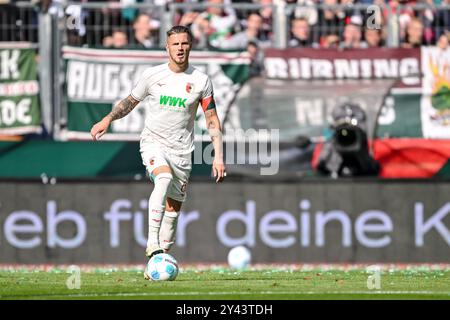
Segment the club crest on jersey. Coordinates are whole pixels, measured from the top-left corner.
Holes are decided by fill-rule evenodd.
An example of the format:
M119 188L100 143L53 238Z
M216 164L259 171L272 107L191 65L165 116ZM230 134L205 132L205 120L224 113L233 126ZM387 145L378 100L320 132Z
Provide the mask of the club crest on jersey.
M185 193L187 187L187 183L188 182L184 181L181 187L181 192L184 193Z
M187 83L186 86L186 92L188 93L192 93L194 89L194 84L192 83Z

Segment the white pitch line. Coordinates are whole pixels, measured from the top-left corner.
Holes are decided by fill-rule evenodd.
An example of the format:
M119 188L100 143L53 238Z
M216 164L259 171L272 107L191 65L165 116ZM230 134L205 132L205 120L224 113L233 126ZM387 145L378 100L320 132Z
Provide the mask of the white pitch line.
M54 297L110 297L115 296L119 297L136 296L197 296L206 295L210 296L223 295L394 295L398 294L413 295L443 295L450 296L450 292L419 291L352 291L348 292L334 291L317 292L313 291L298 292L282 291L262 291L260 292L166 292L152 293L148 292L126 293L110 293L98 294L94 293L90 294L89 293L83 294L60 294L21 296L22 295L0 296L0 299L15 297L33 298Z

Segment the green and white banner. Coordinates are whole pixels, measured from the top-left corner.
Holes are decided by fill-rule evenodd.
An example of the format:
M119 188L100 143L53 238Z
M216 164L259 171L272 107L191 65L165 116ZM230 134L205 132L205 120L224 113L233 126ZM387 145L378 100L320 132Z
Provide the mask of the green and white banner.
M436 139L450 139L450 48L443 50L438 47L429 46L427 47L423 46L420 50L421 80L420 84L415 87L405 88L393 87L390 94L386 99L380 114L378 121L378 129L377 136L382 137L402 137Z
M167 62L167 55L165 51L118 50L63 47L63 55L66 65L66 90L68 114L67 129L62 132L62 139L91 139L89 132L92 125L103 118L117 102L128 96L143 70L151 66ZM213 82L214 94L219 117L223 120L228 109L234 102L236 94L242 85L247 79L250 60L247 54L243 52L202 52L192 51L190 57L190 61L194 66L207 73ZM109 132L101 139L106 140L138 140L143 127L148 108L145 100L127 116L117 121L113 122ZM202 109L198 108L195 132L197 138L201 138L206 131L205 123Z
M421 55L423 75L421 105L421 117L423 136L427 138L450 138L450 47L444 50L438 47L422 47Z
M24 43L0 43L0 134L5 135L16 135L32 133L39 133L41 130L41 122L39 100L39 84L37 78L37 73L36 50L32 48L30 44Z

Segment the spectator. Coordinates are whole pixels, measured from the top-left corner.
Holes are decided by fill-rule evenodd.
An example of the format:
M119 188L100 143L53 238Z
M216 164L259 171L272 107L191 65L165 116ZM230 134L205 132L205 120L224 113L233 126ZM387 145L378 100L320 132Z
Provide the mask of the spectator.
M103 47L108 48L112 48L113 46L113 37L111 36L107 36L103 38L102 43Z
M200 47L208 46L219 47L221 42L232 34L233 29L237 19L234 9L229 6L218 6L224 4L224 0L207 0L208 4L213 5L207 7L206 11L198 15L191 27L194 37Z
M262 18L259 14L255 12L250 14L247 18L246 23L246 29L243 31L235 34L229 38L223 40L219 46L219 48L224 49L245 49L250 41L256 43L258 47L267 47L271 44L264 37L262 33Z
M248 15L248 11L244 9L242 10L236 9L236 16L239 21L244 21L247 19ZM252 4L253 2L253 0L232 0L230 1L234 4Z
M255 42L251 41L247 44L247 51L250 57L251 62L249 66L249 77L261 76L264 69L263 59L262 52L258 46L259 45Z
M326 6L330 6L329 8L325 8L319 11L318 23L317 27L319 36L327 35L332 33L335 34L339 34L341 29L344 24L344 19L345 17L342 11L332 7L338 5L338 0L322 0L322 3Z
M182 2L187 5L182 8L175 9L173 19L173 25L181 25L186 26L192 29L191 27L197 17L203 10L194 6L188 4L195 4L199 2L198 0L190 0L186 1L182 0L176 0L173 2ZM168 6L167 7L168 2L172 2L172 0L161 0L166 3L166 10L170 10ZM160 0L156 0L157 2L162 1Z
M119 30L115 30L112 35L113 41L113 47L118 48L122 48L128 45L128 38L125 32Z
M427 6L427 8L420 10L416 12L416 17L420 18L424 26L423 39L423 44L429 45L433 44L437 39L436 35L433 29L433 24L437 17L437 13L434 6L433 0L422 0Z
M292 19L303 18L307 21L310 26L314 25L317 23L318 19L318 12L316 8L315 7L315 2L312 0L287 0L286 2L289 4L295 4L297 5L293 13L292 18Z
M139 1L135 0L118 0L124 8L121 11L121 17L130 23L135 20L137 15L138 15L139 10L137 8L133 7L126 7L129 5L133 5L137 3Z
M450 9L443 9L437 11L436 18L433 22L433 26L436 34L439 35L446 31L450 29ZM442 5L449 6L450 4L450 0L442 0Z
M390 17L397 16L398 18L398 22L400 30L400 38L403 39L405 38L406 30L408 24L415 15L415 13L412 7L406 5L409 0L385 0L388 2L386 7L384 7L383 20L389 23Z
M348 24L353 16L361 16L364 12L365 10L355 8L354 3L358 1L359 0L340 0L340 6L343 8L339 10L339 14L341 18L342 19L343 19L345 24Z
M366 28L364 34L365 42L369 48L381 47L384 46L384 42L382 36L381 29L370 29Z
M343 34L343 41L341 42L339 47L342 49L367 48L367 43L361 41L362 35L361 27L363 22L359 16L352 16L350 23L345 26Z
M331 33L327 35L324 35L321 39L321 43L320 48L325 48L327 49L332 48L339 48L340 40L340 39L338 35L339 34Z
M401 45L404 48L420 48L420 47L423 43L423 38L424 28L423 24L421 20L416 18L413 18L408 24L406 29L406 33L404 41Z
M199 12L193 11L188 11L188 12L181 14L181 16L177 25L181 25L191 27L195 20L199 14Z
M436 46L437 44L437 47L444 51L446 51L449 47L450 36L450 32L446 31L448 32L444 33L439 37Z
M103 46L113 48L123 48L127 46L128 44L128 39L126 33L120 30L114 30L111 36L108 36L103 39Z
M258 3L262 6L260 10L259 9L259 13L262 18L263 22L262 29L263 33L266 38L271 39L273 31L272 32L273 24L273 11L272 7L273 3L273 0L261 0L259 1L253 1L257 3Z
M292 36L289 42L289 47L318 47L317 43L313 42L310 32L310 28L308 22L305 18L298 18L291 21L291 32Z
M138 15L133 24L134 36L130 44L137 48L148 48L155 47L157 44L153 38L152 35L151 19L149 15L142 13Z

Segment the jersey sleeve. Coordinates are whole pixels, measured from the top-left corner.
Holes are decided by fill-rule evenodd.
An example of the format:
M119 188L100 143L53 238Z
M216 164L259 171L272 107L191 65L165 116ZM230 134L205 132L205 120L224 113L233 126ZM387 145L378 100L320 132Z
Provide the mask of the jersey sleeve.
M134 88L133 88L131 92L131 96L135 99L139 101L143 101L149 93L148 92L148 77L149 71L147 70L142 73L142 74Z
M207 77L207 80L201 96L201 105L204 112L211 109L215 109L216 108L214 99L213 94L213 88L212 83L209 77Z

